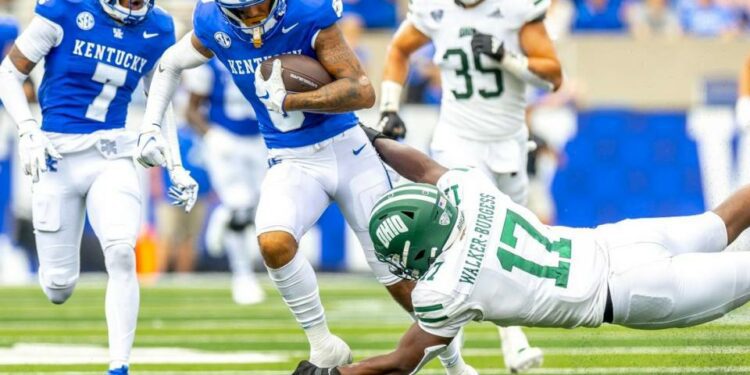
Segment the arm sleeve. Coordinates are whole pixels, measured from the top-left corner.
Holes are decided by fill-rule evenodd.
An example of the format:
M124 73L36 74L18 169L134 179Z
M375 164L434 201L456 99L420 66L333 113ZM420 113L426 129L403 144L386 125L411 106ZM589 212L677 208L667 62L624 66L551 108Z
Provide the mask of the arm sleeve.
M152 82L148 90L149 95L143 121L144 124L153 124L160 125L168 106L172 99L179 83L181 74L183 70L193 68L205 63L209 60L193 47L191 41L192 33L188 33L176 44L168 49L162 57L156 68Z
M32 114L22 85L28 76L19 71L7 56L0 65L0 87L3 87L0 91L0 98L6 110L18 127L20 133L24 133L29 126L36 126L36 122Z
M210 67L206 64L189 70L186 70L183 74L183 83L185 88L188 92L203 96L209 96L212 91L215 79Z
M62 41L64 33L62 27L52 21L37 15L33 19L21 35L16 39L15 44L19 51L30 61L37 63L49 53L51 49L59 45Z

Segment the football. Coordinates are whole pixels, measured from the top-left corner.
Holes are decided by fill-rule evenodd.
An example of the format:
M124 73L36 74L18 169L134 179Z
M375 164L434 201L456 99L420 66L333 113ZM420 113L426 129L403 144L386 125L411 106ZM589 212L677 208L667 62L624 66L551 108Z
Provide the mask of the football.
M282 68L282 77L285 87L288 92L305 92L315 90L333 81L332 77L328 73L322 65L316 60L308 56L295 54L286 54L265 60L261 65L261 73L264 79L268 79L271 73L273 62L277 59L281 60Z

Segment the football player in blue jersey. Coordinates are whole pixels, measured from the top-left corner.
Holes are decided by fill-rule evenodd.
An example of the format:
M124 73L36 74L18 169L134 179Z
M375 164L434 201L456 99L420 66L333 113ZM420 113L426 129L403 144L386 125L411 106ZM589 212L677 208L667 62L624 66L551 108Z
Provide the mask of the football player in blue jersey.
M219 254L226 249L232 275L232 295L235 302L242 305L258 303L264 299L264 291L260 288L253 272L251 254L258 252L254 224L255 212L260 193L260 184L265 173L267 152L261 136L254 110L234 83L228 70L215 58L208 63L185 72L183 77L185 86L190 95L186 115L187 122L204 138L203 152L212 185L222 204L212 212L206 232L207 247L210 254Z
M311 265L297 250L300 238L316 221L332 201L337 202L364 249L368 261L377 278L405 309L412 311L410 295L413 283L401 280L390 273L385 265L377 261L367 230L367 217L377 198L392 187L388 174L363 131L356 126L358 121L352 111L373 106L375 98L374 90L359 61L344 39L336 23L343 13L342 0L202 0L197 3L194 14L194 30L164 54L151 87L141 134L158 133L165 110L179 82L181 71L201 65L215 55L227 68L237 85L255 109L262 135L269 150L269 169L263 182L255 221L260 248L271 279L306 334L311 347L310 359L313 364L335 365L351 362L351 352L346 343L329 331L320 299L316 277ZM281 64L277 59L269 78L261 77L259 66L262 61L281 54L301 54L317 59L333 78L331 83L312 91L301 93L287 92L281 77ZM139 156L148 164L153 156L160 157L167 151L149 150ZM463 361L455 361L457 373L463 372Z
M165 11L154 6L154 0L38 0L34 18L17 40L0 67L0 98L19 129L19 152L24 170L33 180L32 207L39 263L39 281L46 295L55 304L64 303L71 295L79 277L79 247L86 213L103 249L108 279L105 307L109 336L110 374L127 374L129 357L134 338L139 305L139 290L136 276L134 248L141 217L141 196L137 172L132 158L137 142L136 133L125 130L128 103L141 78L147 77L164 51L175 42L173 19ZM41 127L32 115L21 85L41 58L45 58L45 73L38 94L42 110ZM178 153L171 153L169 162L175 190L189 210L197 185L181 166ZM142 143L149 145L166 143L165 137L151 134Z

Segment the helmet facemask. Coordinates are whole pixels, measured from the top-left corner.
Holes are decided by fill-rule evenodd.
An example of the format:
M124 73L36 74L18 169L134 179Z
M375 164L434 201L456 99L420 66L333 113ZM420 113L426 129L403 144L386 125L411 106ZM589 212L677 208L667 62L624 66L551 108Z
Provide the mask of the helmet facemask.
M131 25L139 23L146 19L146 18L153 8L155 0L141 0L141 6L137 9L133 9L133 0L129 0L127 6L121 5L119 0L99 0L100 4L106 13L115 20L127 25Z
M242 40L247 41L251 41L256 48L262 47L264 37L267 38L275 29L286 9L286 0L217 0L216 3L225 19L232 27L238 37ZM259 6L267 1L271 2L268 14L256 20L251 20L252 24L248 25L243 10L253 6Z
M424 184L407 184L393 190L380 199L376 205L370 220L369 233L375 247L377 259L389 265L391 273L402 278L414 280L421 278L445 249L451 246L460 235L464 227L463 217L456 207L435 186Z

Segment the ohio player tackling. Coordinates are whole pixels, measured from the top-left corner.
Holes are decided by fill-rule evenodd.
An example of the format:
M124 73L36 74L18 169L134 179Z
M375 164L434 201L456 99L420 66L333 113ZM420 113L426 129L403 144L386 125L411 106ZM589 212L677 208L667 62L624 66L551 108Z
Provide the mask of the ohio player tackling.
M161 55L175 41L173 19L150 0L40 1L36 5L34 17L0 66L0 98L18 127L19 135L18 147L24 171L33 178L32 204L34 229L39 260L39 281L49 300L56 304L67 302L79 278L80 242L86 213L101 244L108 276L105 309L109 338L110 374L127 374L129 357L133 343L139 306L139 290L136 276L134 247L140 225L141 197L139 182L132 156L136 147L136 134L124 130L128 103L141 78L147 78ZM45 73L39 91L43 119L40 127L32 115L21 85L38 62L45 58ZM174 195L190 209L197 186L181 166L178 152L168 159ZM143 137L143 144L155 143L151 137Z
M438 162L449 167L473 166L492 179L498 188L519 204L527 204L528 178L526 172L528 132L525 122L527 84L549 90L560 86L562 79L561 68L552 43L546 32L543 20L550 2L546 0L415 0L410 3L408 17L401 25L389 46L383 75L380 126L385 135L401 138L407 130L398 113L401 90L407 76L409 55L431 41L435 48L434 63L440 67L442 91L440 115L431 144L431 154ZM512 372L522 371L541 364L542 352L537 348L531 348L520 327L500 329L506 367ZM451 360L450 351L440 356L443 362Z
M345 41L335 23L342 16L343 4L340 0L297 0L201 0L196 5L194 13L194 30L164 54L152 83L142 130L144 134L157 133L168 102L173 95L183 70L201 65L215 55L229 71L235 83L254 108L269 154L269 169L263 182L255 221L260 248L271 279L309 339L311 362L326 367L350 363L351 352L347 344L328 330L313 267L297 250L299 239L316 221L331 202L336 201L366 252L367 259L377 278L403 307L411 309L410 295L412 284L392 275L384 264L377 261L367 230L367 219L374 202L391 187L388 174L351 111L373 106L374 91L357 58ZM284 54L304 55L318 60L334 81L309 92L287 92L282 77L281 59L275 59L270 76L261 76L261 61ZM151 153L142 153L141 158L148 161L169 151L165 144Z
M323 369L303 361L294 374L413 374L450 343L464 325L471 321L489 321L499 325L520 325L542 327L595 327L608 323L639 329L659 329L691 326L714 320L750 301L750 252L722 252L739 234L750 226L750 186L741 189L714 210L695 216L628 220L591 229L545 226L529 211L498 190L487 177L475 169L447 169L417 151L373 134L375 145L384 160L403 176L421 183L405 184L384 195L375 205L370 221L370 232L379 258L401 277L418 280L412 296L418 322L409 329L394 352L347 366Z

